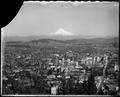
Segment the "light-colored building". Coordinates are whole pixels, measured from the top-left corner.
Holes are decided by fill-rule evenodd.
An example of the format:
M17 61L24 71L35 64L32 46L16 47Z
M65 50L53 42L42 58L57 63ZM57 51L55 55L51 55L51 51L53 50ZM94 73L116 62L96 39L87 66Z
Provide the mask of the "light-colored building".
M51 88L51 93L52 95L56 95L57 94L58 86L54 86L52 87Z
M119 67L116 63L114 66L114 71L119 71Z
M81 59L81 64L86 64L84 65L89 66L90 65L91 66L92 65L92 61L93 61L92 57L86 57Z

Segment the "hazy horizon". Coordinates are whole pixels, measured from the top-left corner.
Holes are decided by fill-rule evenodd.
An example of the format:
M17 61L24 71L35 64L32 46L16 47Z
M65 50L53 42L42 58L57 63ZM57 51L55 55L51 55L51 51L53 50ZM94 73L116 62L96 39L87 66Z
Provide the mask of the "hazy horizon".
M43 5L39 3L24 3L20 10L16 16L7 26L3 28L3 32L4 32L6 36L17 36L21 37L32 36L47 36L51 35L51 37L55 35L59 36L60 35L64 36L64 37L77 35L76 36L77 38L80 34L81 36L100 37L118 37L119 33L119 6L117 2L110 2L106 3L102 2L104 3L87 3L74 5L74 3L49 3L45 5Z

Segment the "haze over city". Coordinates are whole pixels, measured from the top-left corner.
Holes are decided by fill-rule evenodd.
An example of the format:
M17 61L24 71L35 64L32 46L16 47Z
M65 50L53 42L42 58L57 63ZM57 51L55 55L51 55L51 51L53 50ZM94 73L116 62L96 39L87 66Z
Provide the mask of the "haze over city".
M78 4L76 5L72 3L50 3L43 5L39 3L24 3L20 10L16 16L7 26L3 28L4 31L6 36L33 36L31 35L40 36L50 36L56 34L54 35L71 36L82 36L80 35L87 36L105 37L108 36L118 36L118 25L119 27L118 21L119 17L118 16L118 3L114 2L108 2L106 3L88 3ZM60 30L57 34L55 33ZM66 31L67 33L64 32Z

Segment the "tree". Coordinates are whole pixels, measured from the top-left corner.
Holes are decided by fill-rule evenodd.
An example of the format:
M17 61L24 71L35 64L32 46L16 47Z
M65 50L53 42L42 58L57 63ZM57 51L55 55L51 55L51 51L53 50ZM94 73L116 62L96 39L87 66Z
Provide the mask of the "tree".
M87 88L87 94L92 95L90 94L95 94L97 90L94 77L94 69L91 69L91 73L89 77L88 76L88 81L87 85L88 83Z

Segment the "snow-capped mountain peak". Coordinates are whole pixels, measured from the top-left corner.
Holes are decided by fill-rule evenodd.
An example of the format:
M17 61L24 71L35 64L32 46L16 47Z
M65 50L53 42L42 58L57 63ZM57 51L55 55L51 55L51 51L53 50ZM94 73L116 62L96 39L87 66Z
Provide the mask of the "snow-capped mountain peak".
M50 35L53 35L58 36L56 35L65 36L71 36L76 35L74 33L66 31L63 29L61 28L56 31L57 32L50 33Z

